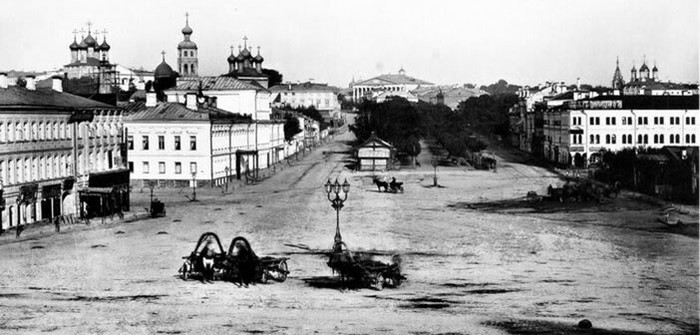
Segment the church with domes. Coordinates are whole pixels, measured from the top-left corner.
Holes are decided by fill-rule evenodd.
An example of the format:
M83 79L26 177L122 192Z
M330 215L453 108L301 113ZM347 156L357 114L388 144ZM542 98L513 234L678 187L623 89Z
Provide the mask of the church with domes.
M231 45L231 53L227 60L229 67L229 72L223 75L224 76L231 77L267 88L269 87L269 76L263 72L262 65L264 59L260 53L260 47L257 47L257 55L253 56L247 44L248 37L243 37L244 42L243 47L238 46L239 51L237 55L234 55L234 49Z
M71 63L64 66L63 71L68 79L78 79L88 77L95 81L99 84L98 93L113 93L113 88L117 83L115 65L110 63L109 54L111 48L106 39L107 30L102 30L103 39L101 44L93 35L91 23L88 23L87 36L82 35L78 44L77 39L77 33L86 31L82 29L80 31L74 30L74 40L69 46Z

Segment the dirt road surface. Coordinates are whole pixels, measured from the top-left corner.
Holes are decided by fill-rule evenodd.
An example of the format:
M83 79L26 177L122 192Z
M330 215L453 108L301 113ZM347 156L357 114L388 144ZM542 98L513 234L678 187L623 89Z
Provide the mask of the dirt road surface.
M519 200L531 189L543 194L549 184L563 184L555 175L543 169L521 164L502 154L497 173L454 167L438 167L439 187L432 187L434 173L426 147L420 157L421 168L384 173L406 183L403 195L378 192L369 173L346 170L344 159L351 135L346 133L266 180L224 194L218 189L198 189L198 202L187 202L191 190L156 190L156 195L167 204L167 218L65 228L60 234L27 234L18 240L4 235L0 241L0 256L3 272L0 281L0 332L8 333L207 334L235 333L324 334L661 334L698 333L698 234L670 230L657 222L658 205L641 202L628 193L600 204L529 205ZM183 258L191 252L199 236L208 230L218 234L227 248L233 236L248 237L257 255L288 256L291 273L284 283L260 284L245 288L221 281L210 284L182 280L176 275ZM328 178L349 181L351 192L340 214L341 234L351 249L401 255L403 272L409 279L395 290L348 289L328 284L332 273L322 252L332 246L336 219L322 185ZM149 192L133 190L133 209L146 207ZM589 319L594 327L586 331L575 328L581 319Z

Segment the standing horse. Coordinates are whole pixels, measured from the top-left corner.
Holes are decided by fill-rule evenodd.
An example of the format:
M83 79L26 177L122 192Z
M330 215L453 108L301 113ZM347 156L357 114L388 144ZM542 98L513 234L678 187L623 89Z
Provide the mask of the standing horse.
M375 178L373 181L377 186L378 187L378 191L381 192L381 188L383 187L384 188L384 192L387 192L389 187L389 184L385 181Z

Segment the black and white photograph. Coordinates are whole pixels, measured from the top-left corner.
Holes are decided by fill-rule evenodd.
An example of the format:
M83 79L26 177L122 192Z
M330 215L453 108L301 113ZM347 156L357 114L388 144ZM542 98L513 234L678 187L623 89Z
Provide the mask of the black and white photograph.
M700 333L700 182L700 3L696 0L529 0L185 1L24 0L3 2L0 12L0 326L0 334L200 334L615 335L673 335Z

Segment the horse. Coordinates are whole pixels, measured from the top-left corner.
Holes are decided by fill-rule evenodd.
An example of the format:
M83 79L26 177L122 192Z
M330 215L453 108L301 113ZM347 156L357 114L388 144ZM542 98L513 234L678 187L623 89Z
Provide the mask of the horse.
M385 192L387 192L389 187L389 184L386 182L375 178L373 181L377 186L378 187L378 191L381 192L381 188L383 187Z

